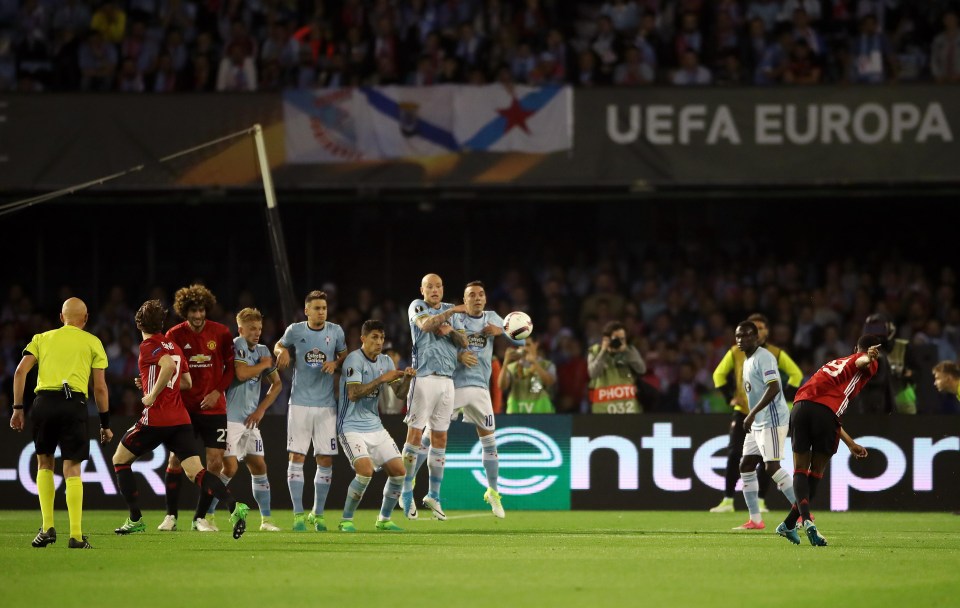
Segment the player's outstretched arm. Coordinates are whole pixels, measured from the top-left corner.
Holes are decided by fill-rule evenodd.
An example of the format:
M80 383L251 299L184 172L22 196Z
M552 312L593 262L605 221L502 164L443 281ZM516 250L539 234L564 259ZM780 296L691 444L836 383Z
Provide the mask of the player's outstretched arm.
M855 362L856 366L860 369L863 369L867 367L879 358L880 354L879 345L869 347L865 354L858 358Z
M864 458L868 456L868 451L862 446L856 443L841 426L840 437L853 455L857 458Z

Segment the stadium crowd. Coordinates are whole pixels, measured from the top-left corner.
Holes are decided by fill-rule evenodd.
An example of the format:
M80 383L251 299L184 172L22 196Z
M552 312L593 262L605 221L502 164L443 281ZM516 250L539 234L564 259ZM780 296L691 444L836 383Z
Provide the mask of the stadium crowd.
M707 85L932 82L951 83L960 80L960 31L953 1L941 0L623 0L564 2L557 0L9 0L0 0L0 91L119 91L123 92L254 91L363 85L465 83L573 84L578 86Z
M615 247L593 261L564 265L540 259L535 270L514 267L486 280L488 307L503 316L516 309L530 312L541 354L555 365L557 381L551 392L557 412L588 412L587 348L600 342L602 329L610 320L624 323L628 342L637 348L645 363L644 385L653 396L645 406L647 411L701 413L730 411L724 399L714 387L711 373L734 342L733 327L754 311L769 316L770 342L786 350L808 379L823 363L852 352L868 316L879 312L895 324L897 335L929 353L923 372L930 383L930 369L937 361L957 359L960 348L960 307L956 304L957 276L952 267L928 268L898 256L864 259L849 257L803 262L806 256L761 260L749 266L718 254L712 262L689 263L675 252L637 260ZM130 415L140 411L139 394L133 384L140 338L132 320L138 301L155 297L170 305L172 294L158 287L141 293L131 286L115 286L99 298L66 285L39 304L19 285L12 285L0 303L0 412L9 408L13 372L31 335L56 327L60 302L75 294L90 302L91 321L87 329L100 337L110 358L107 374L113 412ZM410 357L410 332L406 309L416 291L401 296L377 293L374 287L344 283L318 286L328 294L330 320L343 326L350 351L359 347L360 326L368 317L384 320L388 345L405 363ZM209 284L220 299L208 317L236 330L235 312L245 307L259 307L265 314L262 343L272 347L287 324L261 302L274 294L255 295L247 290L228 297L229 287ZM960 403L951 395L937 395L918 405L920 413L960 413ZM446 276L445 301L459 302L466 279ZM279 397L271 413L285 412L286 396ZM497 340L497 355L503 360L505 344ZM168 327L181 321L170 313Z

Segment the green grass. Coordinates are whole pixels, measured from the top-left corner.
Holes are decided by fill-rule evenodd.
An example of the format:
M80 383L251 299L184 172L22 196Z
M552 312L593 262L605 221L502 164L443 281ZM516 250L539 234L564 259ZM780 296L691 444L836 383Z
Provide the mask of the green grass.
M114 606L178 608L191 606L323 608L410 606L420 608L479 606L490 608L577 606L581 607L658 606L897 606L956 606L960 592L960 517L946 514L886 513L821 513L818 524L830 547L793 546L773 532L778 516L769 513L765 532L734 532L729 529L746 519L743 513L720 515L695 512L509 512L502 522L485 513L449 513L451 520L406 522L397 510L395 519L407 532L387 534L374 532L375 511L363 511L355 518L360 533L259 533L259 515L251 512L249 532L237 542L228 533L156 532L162 513L147 511L148 533L117 538L111 531L126 518L122 511L87 511L83 524L95 551L69 551L66 511L57 511L59 542L40 551L29 546L39 524L39 512L0 511L0 567L4 608L48 606ZM274 520L288 528L292 516L279 512ZM336 527L337 514L330 510L326 522ZM219 524L225 529L225 514L218 515Z

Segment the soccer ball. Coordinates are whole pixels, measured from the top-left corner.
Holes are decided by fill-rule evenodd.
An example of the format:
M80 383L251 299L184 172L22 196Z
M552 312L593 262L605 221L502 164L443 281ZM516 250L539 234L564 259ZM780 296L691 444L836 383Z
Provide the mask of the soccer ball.
M504 330L507 335L515 340L521 340L529 337L533 329L532 319L525 312L516 311L508 314L504 319Z

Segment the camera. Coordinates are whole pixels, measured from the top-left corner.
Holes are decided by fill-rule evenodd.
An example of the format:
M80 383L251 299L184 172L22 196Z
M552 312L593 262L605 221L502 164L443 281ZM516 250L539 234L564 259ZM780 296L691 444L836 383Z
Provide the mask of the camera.
M611 349L620 349L623 345L623 340L619 337L614 337L610 339L609 345Z

